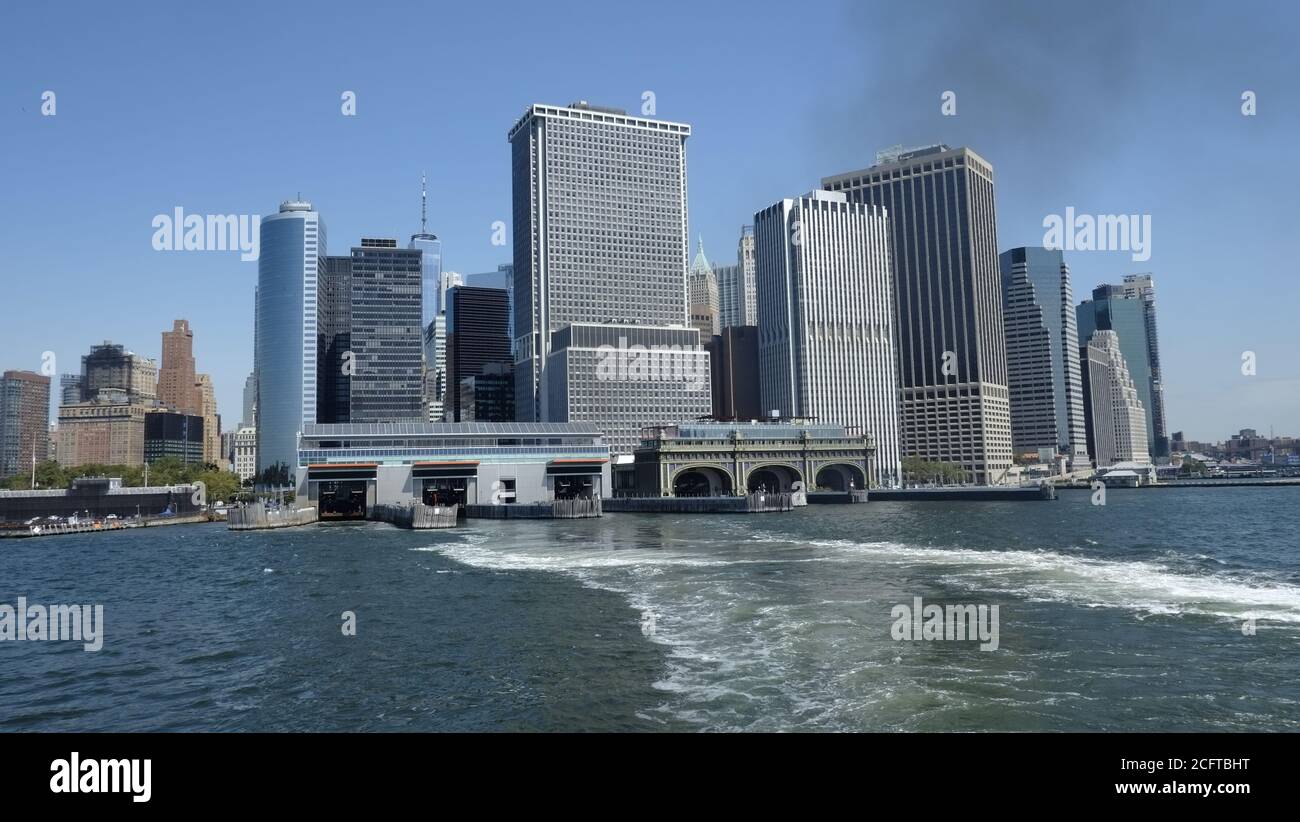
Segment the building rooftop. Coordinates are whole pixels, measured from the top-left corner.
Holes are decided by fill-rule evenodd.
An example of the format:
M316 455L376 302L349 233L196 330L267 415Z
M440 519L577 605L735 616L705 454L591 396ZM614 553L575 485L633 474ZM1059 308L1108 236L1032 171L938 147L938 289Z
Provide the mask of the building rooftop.
M692 422L666 426L649 426L642 429L644 439L726 439L734 432L746 439L800 439L805 433L812 438L839 438L854 437L842 425L790 422L761 422Z
M431 436L522 435L574 435L600 437L603 433L593 426L579 423L479 422L444 423L361 423L305 424L302 437L322 439L395 436Z

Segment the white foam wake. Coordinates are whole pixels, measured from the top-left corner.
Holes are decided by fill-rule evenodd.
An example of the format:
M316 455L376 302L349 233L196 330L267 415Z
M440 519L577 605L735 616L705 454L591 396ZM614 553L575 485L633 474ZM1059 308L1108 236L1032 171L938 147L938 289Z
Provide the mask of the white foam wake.
M858 543L850 541L821 541L812 545L887 564L942 566L945 570L944 581L971 589L1099 607L1114 607L1155 614L1197 614L1236 620L1257 619L1300 625L1300 587L1263 578L1247 579L1220 573L1189 574L1154 562L1133 560L1110 560L1071 556L1051 551L993 551L916 547L890 543Z

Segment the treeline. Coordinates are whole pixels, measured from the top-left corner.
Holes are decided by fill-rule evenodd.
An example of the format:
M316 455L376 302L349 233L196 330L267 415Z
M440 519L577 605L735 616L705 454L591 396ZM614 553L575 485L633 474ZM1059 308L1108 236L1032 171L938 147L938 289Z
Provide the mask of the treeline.
M185 463L173 456L159 460L148 466L148 484L153 487L203 482L206 488L206 499L211 502L233 500L242 487L238 476L232 472L221 470L210 464ZM145 466L88 464L72 467L61 466L57 461L47 461L37 464L35 475L37 489L66 489L77 477L120 477L124 486L141 487L145 485ZM27 490L31 488L31 473L11 476L3 481L3 488L11 490Z
M918 457L906 457L902 462L905 482L916 484L929 484L950 485L963 483L968 481L968 476L966 471L954 463L927 461Z

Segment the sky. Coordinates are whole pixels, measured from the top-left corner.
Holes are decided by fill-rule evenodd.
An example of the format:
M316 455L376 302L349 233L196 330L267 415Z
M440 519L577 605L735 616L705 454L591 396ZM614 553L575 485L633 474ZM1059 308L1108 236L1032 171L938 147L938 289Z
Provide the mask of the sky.
M822 177L869 166L880 148L941 143L970 146L994 167L999 249L1043 244L1045 217L1066 213L1149 215L1150 259L1135 262L1130 251L1067 251L1077 301L1099 283L1142 271L1155 274L1169 430L1216 442L1243 428L1300 436L1300 264L1295 250L1300 184L1296 137L1300 132L1300 12L1294 3L1150 3L930 2L925 4L833 2L482 3L322 2L309 4L5 3L0 19L0 368L40 370L44 352L55 352L58 372L75 372L90 345L109 339L155 359L174 318L190 320L198 369L212 374L225 429L236 425L252 360L253 295L258 265L230 251L156 251L152 221L158 214L269 214L300 193L324 216L331 253L345 253L365 235L406 239L419 229L420 173L429 175L429 228L443 239L444 269L478 274L510 261L509 246L492 245L493 222L511 222L509 129L530 104L584 100L641 113L645 92L653 92L656 116L693 125L687 144L690 229L715 264L733 263L740 230L764 206L815 189ZM341 113L346 91L356 94L355 117ZM42 114L45 91L54 91L54 116ZM1254 352L1255 374L1242 374L1244 352ZM1242 114L1246 91L1254 93L1255 115Z

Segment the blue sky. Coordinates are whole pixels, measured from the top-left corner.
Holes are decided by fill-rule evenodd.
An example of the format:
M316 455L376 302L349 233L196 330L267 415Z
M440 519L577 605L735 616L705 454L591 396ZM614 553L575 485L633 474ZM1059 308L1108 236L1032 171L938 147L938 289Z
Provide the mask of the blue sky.
M326 219L331 252L343 253L363 235L405 238L418 229L420 172L430 175L430 228L444 239L444 267L473 274L509 261L508 249L491 245L491 223L510 220L508 129L530 103L584 100L639 111L644 90L655 92L658 116L694 125L688 145L691 230L715 262L733 262L739 228L766 204L813 189L820 177L869 165L880 147L941 142L972 147L995 167L1000 248L1042 244L1044 216L1065 212L1151 215L1151 259L1137 264L1126 251L1067 254L1080 298L1098 282L1148 270L1156 275L1169 426L1197 439L1222 439L1242 426L1300 435L1300 270L1295 245L1300 179L1295 140L1300 131L1300 14L1286 4L1093 3L1046 10L1040 3L678 3L366 3L12 4L0 11L0 306L0 367L39 369L43 351L55 351L60 371L75 371L89 345L109 338L155 358L174 317L191 321L199 369L212 373L225 424L235 424L252 355L252 302L257 266L232 252L154 252L151 219L161 213L267 214L300 190ZM357 116L341 116L340 94L357 94ZM56 92L57 115L40 115L44 90ZM940 94L956 92L957 116L942 115ZM1240 113L1245 89L1257 94L1257 116ZM1258 358L1254 377L1240 373L1244 350Z

